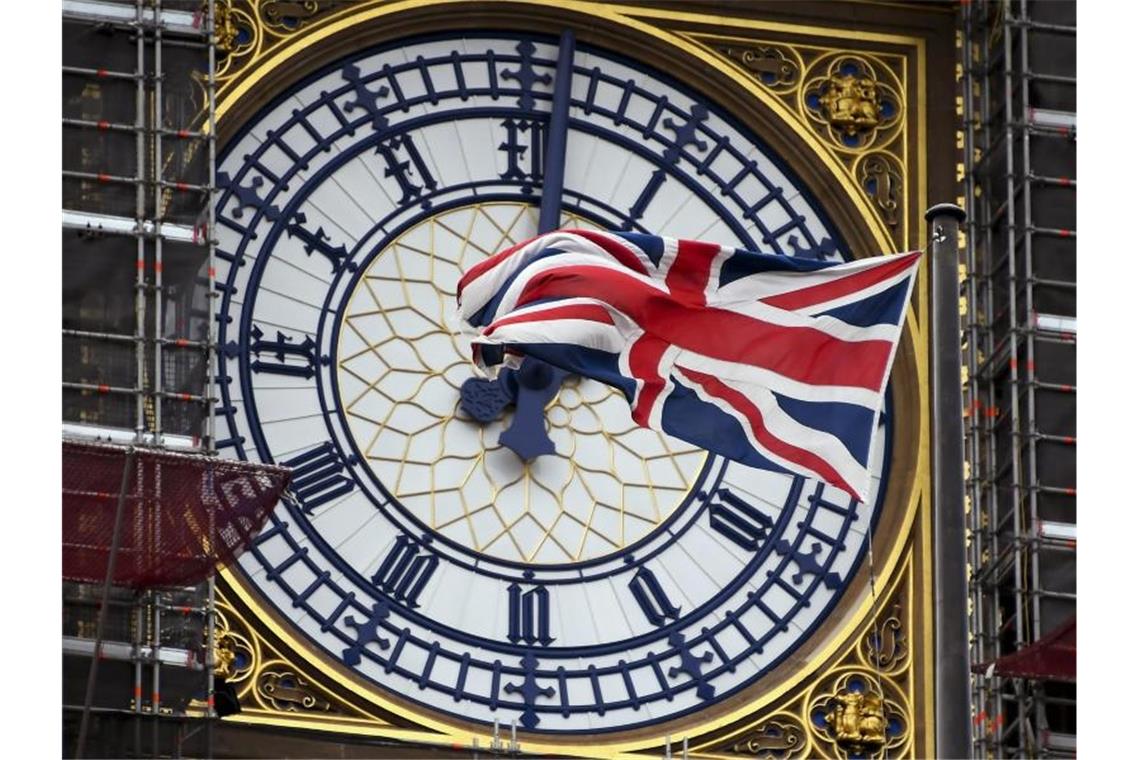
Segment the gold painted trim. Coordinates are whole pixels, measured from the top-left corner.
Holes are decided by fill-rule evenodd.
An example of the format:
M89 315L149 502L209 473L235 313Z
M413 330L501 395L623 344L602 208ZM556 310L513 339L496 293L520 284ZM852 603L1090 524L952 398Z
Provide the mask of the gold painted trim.
M679 33L653 26L648 20L683 22L716 27L771 31L913 46L918 52L918 198L925 207L926 187L925 40L917 37L734 18L580 0L561 0L557 8L635 30L675 50L681 60L694 60L730 78L742 90L780 118L841 187L881 252L892 250L891 235L865 195L816 135L786 113L774 96L734 66L682 38ZM894 578L921 510L921 529L924 545L929 547L930 443L927 312L928 265L922 262L915 304L908 311L905 333L914 353L914 375L917 411L917 450L908 493L900 495L904 513L897 533L875 573L880 578ZM473 740L487 736L392 701L343 673L338 663L305 645L269 615L237 574L225 569L221 577L246 608L262 613L260 623L313 667L321 670L335 683L385 711L426 727L428 732L389 727L355 728L346 724L336 730L450 746L470 746ZM444 12L467 5L470 0L401 0L382 4L364 4L341 11L289 40L223 92L215 113L219 121L273 71L304 50L358 25L417 9L432 8ZM848 610L846 622L799 669L760 698L692 728L690 736L709 734L772 705L792 689L804 687L809 676L830 661L864 625L876 601L868 595ZM933 726L933 612L926 600L918 600L923 607L925 694L927 726ZM604 735L593 737L592 756L617 758L632 757L629 753L661 746L661 737L607 741ZM524 736L519 737L523 752L579 756L582 740L560 743ZM551 5L535 0L501 0L496 4L549 9ZM931 588L929 552L923 552L923 586ZM306 721L259 718L255 721L298 727ZM918 248L925 239L925 222L917 222L921 237L910 244ZM927 730L927 754L933 754L933 732ZM327 729L323 721L307 721L315 728Z

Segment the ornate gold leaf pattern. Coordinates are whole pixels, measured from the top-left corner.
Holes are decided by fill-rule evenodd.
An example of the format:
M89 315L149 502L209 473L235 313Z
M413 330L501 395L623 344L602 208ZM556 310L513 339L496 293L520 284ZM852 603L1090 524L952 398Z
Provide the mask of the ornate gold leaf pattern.
M728 744L721 750L728 753L745 755L763 760L781 760L801 756L808 745L802 728L799 722L794 716L784 713L773 717L760 724L741 737Z
M793 48L780 45L730 45L724 44L716 47L719 53L731 59L752 73L758 82L778 93L788 93L793 92L801 77L803 70L803 61Z

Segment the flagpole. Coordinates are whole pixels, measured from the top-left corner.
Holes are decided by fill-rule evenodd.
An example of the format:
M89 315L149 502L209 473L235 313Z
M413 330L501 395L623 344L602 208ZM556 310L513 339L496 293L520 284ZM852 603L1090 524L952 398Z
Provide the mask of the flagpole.
M967 216L961 207L945 202L931 207L924 215L932 231L930 258L933 328L932 355L932 392L934 427L934 551L936 687L936 752L939 757L967 758L971 753L966 559L963 404L961 381L961 328L959 307L958 250L959 229Z

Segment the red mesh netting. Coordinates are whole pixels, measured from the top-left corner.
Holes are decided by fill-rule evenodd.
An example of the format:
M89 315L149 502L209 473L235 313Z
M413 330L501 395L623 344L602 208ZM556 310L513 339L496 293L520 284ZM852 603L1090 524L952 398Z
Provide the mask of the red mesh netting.
M219 566L226 566L239 556L258 534L289 481L290 471L286 468L146 449L134 449L127 476L124 506L114 578L115 585L138 587L193 585L205 579ZM63 442L63 577L68 580L103 582L112 543L116 509L129 450L127 446Z

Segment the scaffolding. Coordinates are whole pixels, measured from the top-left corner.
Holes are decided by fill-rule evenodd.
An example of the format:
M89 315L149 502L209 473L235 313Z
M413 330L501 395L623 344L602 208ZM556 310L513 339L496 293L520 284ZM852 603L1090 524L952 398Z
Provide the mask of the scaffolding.
M64 440L127 444L138 450L177 450L196 455L214 455L213 379L215 372L216 327L214 322L215 66L214 3L197 0L62 0L62 120L63 402ZM214 717L214 580L196 586L135 589L65 581L63 588L64 722L65 750L125 756L168 755L186 739L185 718ZM82 714L81 738L89 720L133 718L133 740L84 746L74 737ZM97 695L78 700L69 687L86 682L89 663L105 661ZM210 755L210 720L204 722L205 755ZM149 741L141 735L145 718L151 725Z
M963 3L961 33L963 179L969 223L962 280L969 572L974 755L978 757L1073 757L1076 749L1075 656L1057 644L1069 631L1075 640L1076 584L1076 178L1076 3L1012 1ZM1015 660L1045 663L1032 669L1010 667Z

